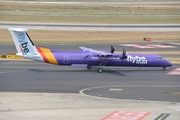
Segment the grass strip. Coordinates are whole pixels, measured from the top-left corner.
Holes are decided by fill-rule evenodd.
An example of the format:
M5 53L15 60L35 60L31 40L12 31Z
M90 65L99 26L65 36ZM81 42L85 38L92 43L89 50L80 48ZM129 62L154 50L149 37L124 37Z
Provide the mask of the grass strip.
M174 64L180 64L180 58L166 58L167 60Z
M107 44L118 43L127 43L140 42L144 42L143 39L145 37L151 38L152 40L152 42L160 42L158 43L165 42L179 42L180 40L180 33L179 31L165 32L134 32L112 31L83 31L63 30L29 30L28 33L31 38L35 44L39 43L50 44L90 44L88 43L100 44L109 43ZM11 36L7 29L0 29L0 44L9 44L7 43L13 44L13 41Z
M95 5L73 5L51 4L43 4L39 3L35 4L23 3L18 2L16 3L11 2L5 3L7 2L1 2L0 7L0 21L23 22L33 22L56 23L77 23L106 24L180 24L180 7L175 5L133 5L133 8L130 4L128 5L99 5L101 4Z

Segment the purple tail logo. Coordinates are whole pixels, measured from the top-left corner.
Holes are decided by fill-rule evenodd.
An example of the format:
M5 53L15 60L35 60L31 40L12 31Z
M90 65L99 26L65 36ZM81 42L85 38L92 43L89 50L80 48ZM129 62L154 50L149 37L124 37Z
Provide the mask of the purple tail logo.
M20 43L19 47L20 45L20 49L23 55L26 55L29 51L28 46L28 42L26 42L26 37L25 33L22 33L18 35L18 42Z

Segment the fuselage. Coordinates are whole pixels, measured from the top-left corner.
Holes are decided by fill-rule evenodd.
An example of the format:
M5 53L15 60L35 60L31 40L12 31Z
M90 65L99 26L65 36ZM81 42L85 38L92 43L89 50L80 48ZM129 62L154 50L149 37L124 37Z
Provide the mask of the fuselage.
M42 58L43 60L42 61L47 63L59 65L63 65L80 66L84 65L84 66L88 65L95 66L99 66L100 64L103 66L130 66L149 67L168 67L173 65L167 60L161 57L160 55L156 54L127 54L127 58L125 59L120 59L122 58L122 54L114 54L111 56L100 56L94 53L84 51L76 52L64 52L55 50L51 50L46 48L40 48L39 46L38 50L40 54L43 58ZM31 58L34 59L35 59L35 57ZM41 61L40 59L39 61Z

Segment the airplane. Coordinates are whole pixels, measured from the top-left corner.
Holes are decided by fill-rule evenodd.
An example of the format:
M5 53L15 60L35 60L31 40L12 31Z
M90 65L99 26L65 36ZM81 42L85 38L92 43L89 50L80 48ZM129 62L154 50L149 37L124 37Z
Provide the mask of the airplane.
M122 54L116 54L114 53L115 49L112 44L110 51L106 51L96 50L89 48L83 47L79 47L81 51L73 52L64 52L56 50L53 50L46 48L35 46L34 44L27 33L29 29L23 28L8 28L8 30L11 34L13 40L17 51L16 55L19 56L37 61L53 64L57 65L78 66L86 66L88 70L92 70L92 66L99 66L97 71L100 73L104 72L103 71L102 67L107 66L122 66L143 67L162 67L162 71L166 71L166 67L171 67L172 63L157 54L127 54L125 50L126 49L123 49Z

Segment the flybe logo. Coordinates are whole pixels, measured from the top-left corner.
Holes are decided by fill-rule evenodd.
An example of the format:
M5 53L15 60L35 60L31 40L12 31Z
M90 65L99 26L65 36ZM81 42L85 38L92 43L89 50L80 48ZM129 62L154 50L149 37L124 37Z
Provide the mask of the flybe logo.
M20 43L19 47L20 45L20 49L23 55L26 55L29 51L28 47L27 49L28 45L27 47L28 42L26 42L26 37L25 33L22 33L18 35L18 42Z
M145 57L141 57L137 56L134 57L130 55L127 56L127 61L130 62L137 64L147 64L148 62L148 61Z

